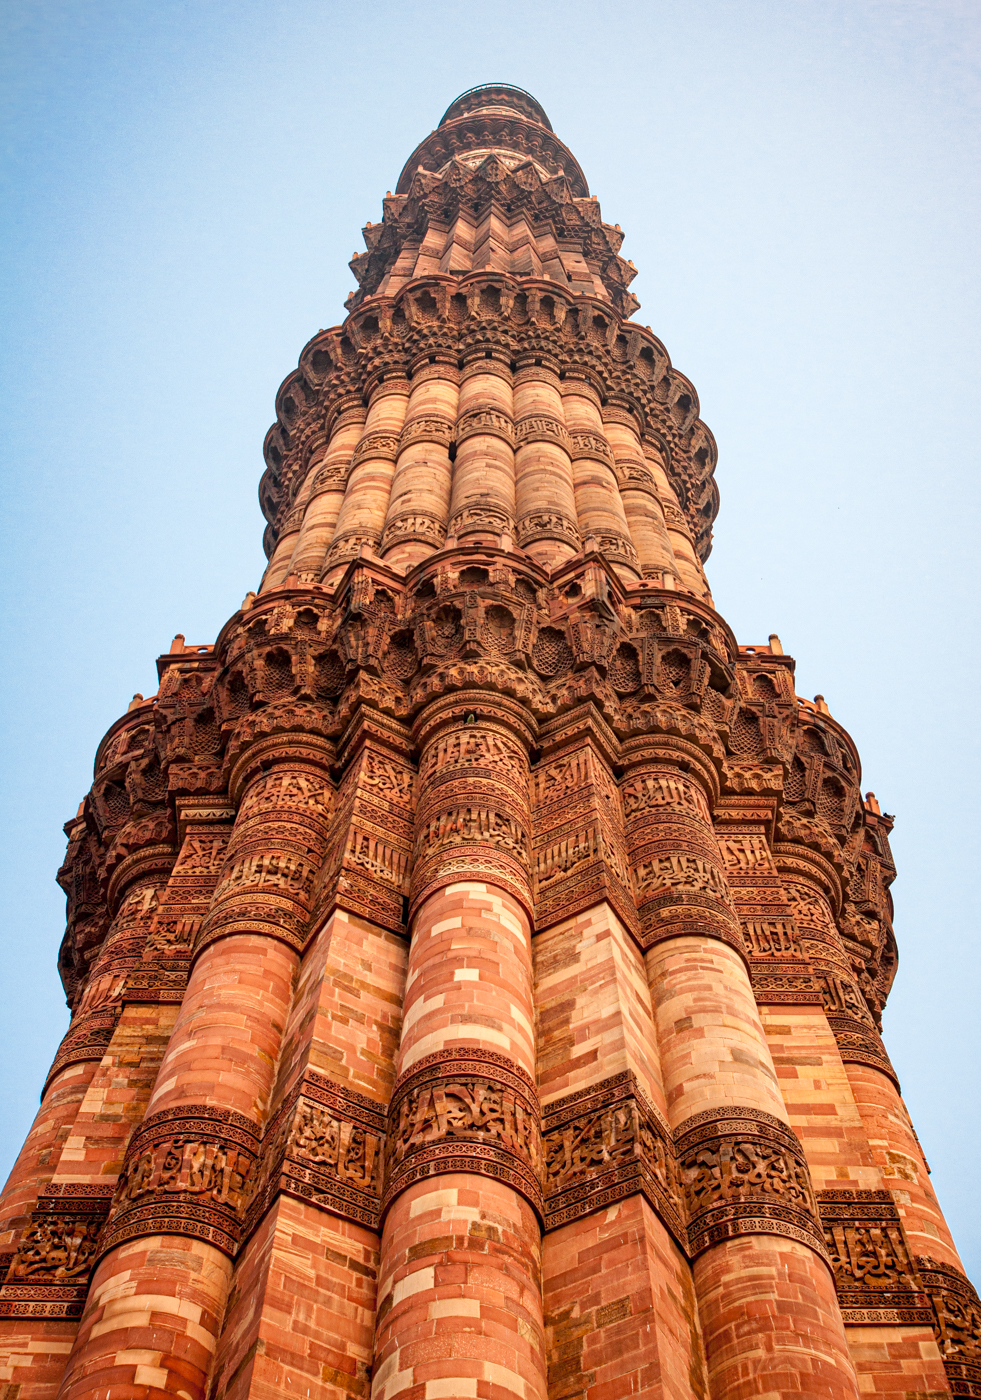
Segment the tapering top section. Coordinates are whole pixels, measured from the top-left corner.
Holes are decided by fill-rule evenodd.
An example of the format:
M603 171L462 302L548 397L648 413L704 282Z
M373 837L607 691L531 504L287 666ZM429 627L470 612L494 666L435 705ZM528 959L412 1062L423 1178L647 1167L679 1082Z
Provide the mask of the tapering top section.
M639 304L629 287L637 271L620 253L624 232L604 218L571 152L558 140L540 103L520 89L499 82L469 89L454 100L382 201L382 219L363 226L365 248L349 264L359 287L345 300L346 322L312 339L277 399L278 421L267 437L260 498L267 520L265 593L293 578L334 588L365 549L398 570L413 568L431 554L481 546L528 558L551 573L582 552L599 553L625 582L710 597L703 571L718 503L715 441L699 417L697 394L649 328L632 321Z
M488 270L520 278L543 278L607 302L626 320L640 305L627 288L636 274L632 264L618 256L623 237L620 228L603 222L600 209L573 154L555 135L541 104L522 90L503 84L490 84L468 90L452 102L435 130L416 148L399 177L395 194L385 197L382 224L369 223L363 231L367 252L355 256L350 265L360 287L345 304L349 311L361 306L368 296L391 295L408 282L423 276L461 277Z
M449 120L479 112L516 113L537 123L552 131L552 126L543 108L532 95L523 90L508 84L484 84L467 90L452 102L438 125L443 127Z
M510 171L531 160L544 180L565 178L571 197L587 198L590 192L584 175L573 153L556 137L544 109L530 93L506 84L486 84L467 90L450 104L437 127L412 153L399 178L396 194L408 194L416 171L441 172L454 157L474 169L491 153Z

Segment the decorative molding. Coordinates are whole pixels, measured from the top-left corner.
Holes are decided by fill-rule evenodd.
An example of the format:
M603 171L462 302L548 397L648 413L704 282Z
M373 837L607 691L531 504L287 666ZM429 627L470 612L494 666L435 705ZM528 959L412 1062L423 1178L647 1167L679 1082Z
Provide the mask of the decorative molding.
M130 1142L102 1245L102 1253L127 1240L155 1234L174 1234L199 1238L232 1257L241 1238L246 1207L254 1189L261 1133L258 1127L241 1113L204 1105L192 1105L157 1112L145 1120Z
M436 1052L415 1063L397 1082L389 1111L386 1182L382 1213L397 1195L415 1182L437 1174L458 1172L489 1176L510 1186L527 1199L541 1218L544 1214L541 1184L542 1158L540 1108L533 1080L509 1058L495 1052L460 1047Z
M308 1068L288 1095L267 1128L263 1139L261 1176L246 1216L242 1239L247 1238L279 1193L286 1194L370 1229L378 1229L384 1161L386 1118L385 1106Z
M915 1324L933 1324L934 1319L929 1297L922 1290L894 1200L889 1191L836 1188L816 1192L826 1248L832 1265L839 1302L845 1324L857 1326Z
M0 1318L78 1319L82 1315L91 1273L99 1253L100 1241L110 1207L114 1186L98 1183L50 1183L42 1189L28 1226L9 1259L5 1277L0 1288Z
M932 1300L934 1311L934 1332L940 1349L952 1395L956 1397L981 1397L981 1301L976 1290L964 1274L952 1266L941 1263L929 1257L919 1256L916 1262L921 1283Z
M675 1132L679 1174L687 1206L690 1251L693 1256L723 1240L747 1234L778 1234L808 1246L826 1260L825 1245L803 1149L791 1128L772 1115L752 1108L718 1108L702 1112L685 1121Z
M554 1229L641 1191L685 1251L688 1244L684 1205L670 1130L642 1091L632 1071L625 1071L553 1102L543 1112L546 1229Z

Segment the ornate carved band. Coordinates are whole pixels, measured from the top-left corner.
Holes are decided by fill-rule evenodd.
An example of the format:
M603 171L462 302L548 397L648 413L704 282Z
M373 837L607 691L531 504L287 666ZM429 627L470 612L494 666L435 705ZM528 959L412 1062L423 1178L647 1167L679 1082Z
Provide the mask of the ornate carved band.
M880 1037L873 1024L865 1024L854 1015L839 1015L829 1012L827 1019L843 1062L864 1064L885 1073L899 1089L898 1077ZM817 980L822 989L822 996L827 1009L830 1000L828 985L831 979L820 975Z
M311 902L329 832L330 788L319 772L303 764L303 746L287 742L278 746L278 754L285 764L252 780L244 794L209 913L195 941L194 957L216 939L231 933L257 933L278 939L299 951L304 945ZM285 763L295 753L296 765Z
M399 1192L421 1179L437 1174L459 1172L491 1176L520 1192L543 1218L544 1210L541 1187L542 1148L539 1104L532 1079L507 1057L487 1050L449 1049L426 1056L401 1077L395 1088L389 1113L386 1183L382 1212Z
M398 435L384 432L371 432L363 435L352 456L351 471L365 460L380 460L395 461L399 450L400 443Z
M243 1237L249 1234L279 1193L285 1193L369 1228L378 1227L384 1157L386 1117L384 1109L371 1099L308 1069L288 1096L267 1129L263 1144L263 1174L248 1211Z
M119 1005L101 1008L92 1014L77 1017L79 1024L70 1026L54 1059L45 1081L44 1093L55 1075L69 1065L84 1062L100 1062L105 1055L118 1019L120 1010Z
M683 1202L670 1132L640 1088L632 1072L624 1071L580 1092L559 1099L546 1109L543 1122L545 1167L546 1227L550 1230L641 1191L684 1249L688 1249Z
M981 1397L981 1300L971 1283L959 1270L923 1256L916 1259L920 1281L932 1300L934 1311L934 1330L943 1359L948 1383L954 1396Z
M575 460L584 459L591 459L599 461L613 468L614 458L613 452L606 438L600 434L583 431L572 431L571 436L571 455Z
M511 418L494 407L482 406L465 411L459 418L456 427L456 443L461 444L471 437L489 435L498 437L510 445L514 440L514 425Z
M447 446L453 437L453 424L451 420L437 415L428 414L408 419L402 428L399 440L399 451L416 442L437 443Z
M0 1294L0 1318L22 1317L76 1319L82 1314L90 1276L112 1198L112 1186L99 1183L55 1183L42 1189L37 1207L10 1263Z
M535 899L536 929L540 931L567 919L605 898L626 926L637 936L637 913L630 885L630 871L626 860L616 784L603 757L590 744L581 742L556 754L536 768L532 780L533 813L532 886Z
M831 1262L843 1319L851 1325L933 1324L930 1300L921 1289L892 1194L883 1190L833 1189L816 1193L825 1242Z
M233 1111L194 1105L181 1109L164 1110L146 1119L129 1146L102 1246L103 1252L129 1239L158 1233L190 1236L202 1240L232 1256L241 1237L244 1218L255 1183L260 1131L250 1119Z
M688 1212L690 1249L693 1256L722 1240L746 1234L778 1234L806 1245L827 1258L816 1205L802 1148L793 1131L778 1119L758 1109L710 1109L686 1121L676 1132L677 1163Z
M572 450L572 438L565 424L553 415L537 414L518 420L515 425L515 445L519 448L527 444L542 442L553 443L560 446L569 454Z
M412 901L413 910L438 887L454 880L486 876L506 889L532 914L529 869L530 852L527 761L521 747L503 726L483 720L479 725L460 724L437 736L425 748L420 764L420 797L416 815Z

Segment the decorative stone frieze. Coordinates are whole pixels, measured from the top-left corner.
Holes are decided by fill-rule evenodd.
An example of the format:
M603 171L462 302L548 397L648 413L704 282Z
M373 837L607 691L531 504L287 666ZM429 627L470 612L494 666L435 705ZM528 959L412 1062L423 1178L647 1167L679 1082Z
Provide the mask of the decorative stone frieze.
M551 1102L543 1117L546 1226L551 1230L642 1191L684 1250L688 1245L684 1200L670 1130L641 1089L631 1071L625 1071L586 1089Z
M487 1050L448 1049L424 1056L397 1081L389 1112L386 1183L382 1210L387 1209L398 1193L414 1183L437 1174L459 1172L487 1176L506 1183L527 1199L539 1215L543 1215L541 1113L534 1084L526 1073L506 1057Z
M39 1196L37 1206L14 1254L10 1256L0 1290L0 1318L78 1319L82 1314L91 1272L97 1257L113 1193L112 1183L58 1183L47 1186Z
M127 1240L154 1234L189 1236L206 1242L232 1256L242 1236L245 1213L255 1182L261 1135L252 1120L231 1110L193 1104L185 1108L164 1110L147 1117L130 1142L101 1247L104 1252Z
M916 1261L919 1277L933 1304L935 1333L952 1395L963 1397L981 1397L981 1301L974 1287L960 1270L921 1255Z
M895 1202L888 1191L843 1188L818 1191L817 1198L827 1251L832 1264L839 1301L845 1322L857 1326L933 1323L933 1313L917 1274Z
M246 1237L269 1208L277 1193L287 1194L368 1228L378 1227L385 1156L386 1115L375 1101L308 1068L267 1128L262 1145L261 1179L247 1213L243 1232Z
M742 1235L778 1234L808 1246L824 1257L825 1247L809 1173L800 1143L787 1125L761 1109L709 1109L688 1119L675 1132L679 1176L686 1203L690 1249L694 1255L720 1241Z

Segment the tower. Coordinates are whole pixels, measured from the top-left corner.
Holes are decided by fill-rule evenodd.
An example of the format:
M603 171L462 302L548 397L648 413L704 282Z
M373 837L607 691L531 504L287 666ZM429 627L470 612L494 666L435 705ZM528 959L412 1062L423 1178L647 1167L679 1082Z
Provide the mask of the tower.
M963 1274L878 1029L896 963L889 894L891 819L861 795L858 751L822 701L801 701L779 641L741 647L713 604L703 570L717 506L714 444L693 390L651 331L633 322L632 270L573 156L528 94L494 84L462 94L409 159L379 223L367 225L344 325L315 335L279 392L260 491L269 568L210 647L176 642L158 661L159 694L135 701L98 746L92 789L66 828L68 923L60 964L73 1016L1 1203L0 1378L10 1400L312 1396L319 1400L570 1400L981 1395L981 1303Z

